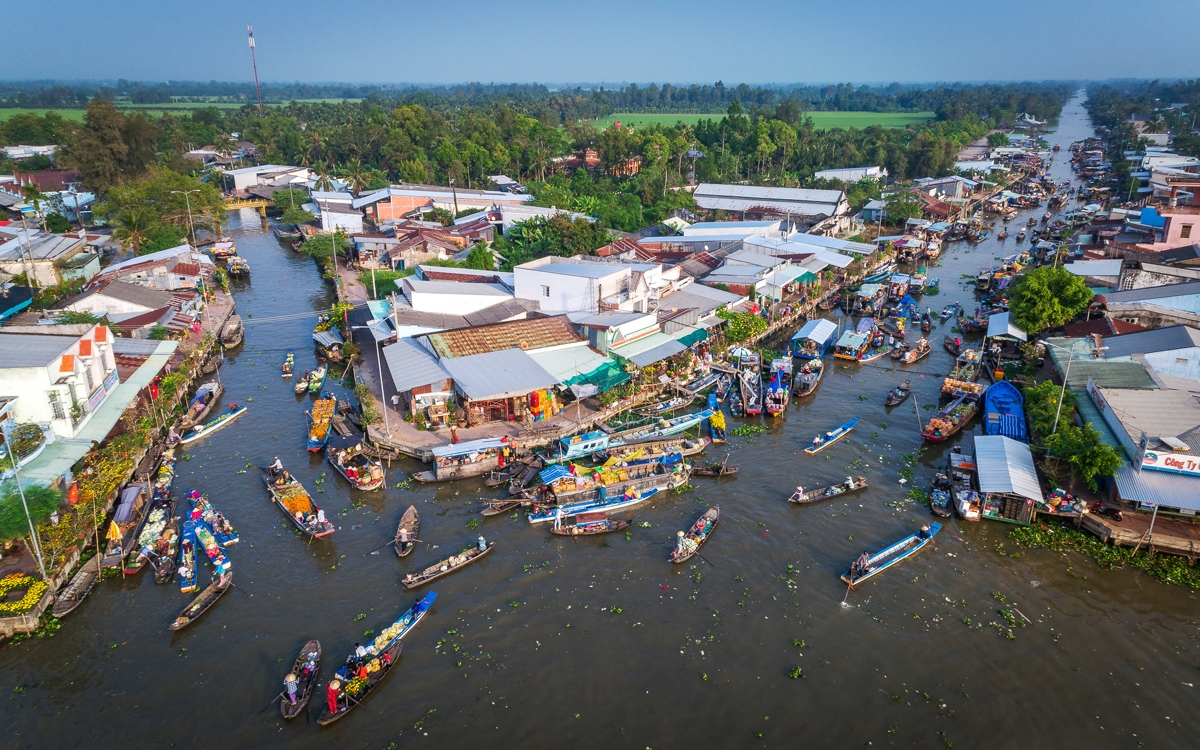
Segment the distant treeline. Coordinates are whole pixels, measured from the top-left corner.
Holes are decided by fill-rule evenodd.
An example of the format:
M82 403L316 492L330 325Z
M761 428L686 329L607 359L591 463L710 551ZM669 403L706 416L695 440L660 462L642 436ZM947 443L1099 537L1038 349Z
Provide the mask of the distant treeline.
M1133 144L1140 133L1172 133L1175 152L1187 155L1200 155L1200 135L1196 135L1197 116L1200 105L1200 79L1167 82L1157 81L1123 81L1098 84L1089 88L1086 106L1096 124L1109 129L1115 146L1127 146ZM1131 119L1136 117L1143 121L1135 125Z
M630 84L622 88L582 87L552 89L540 84L490 84L474 83L432 87L327 84L264 84L261 91L265 103L279 103L308 99L365 99L384 106L418 104L427 109L442 111L466 106L483 107L501 103L547 122L602 118L618 111L723 113L735 100L748 110L771 109L790 99L809 111L936 111L939 119L956 119L968 113L995 120L1001 111L1025 111L1039 118L1054 117L1073 88L1072 84L1048 82L973 85L961 84L872 86L845 84L818 86L786 85L752 86L745 83L730 87L719 81L713 85ZM164 104L176 99L252 103L257 100L253 84L225 82L137 82L123 79L109 83L65 85L50 81L0 83L0 106L31 108L83 107L91 97L115 101L126 98L133 104Z

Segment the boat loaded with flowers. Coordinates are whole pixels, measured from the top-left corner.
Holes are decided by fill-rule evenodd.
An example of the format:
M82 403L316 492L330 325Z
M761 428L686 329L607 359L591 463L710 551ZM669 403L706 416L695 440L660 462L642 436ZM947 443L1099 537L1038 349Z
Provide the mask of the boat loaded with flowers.
M263 472L262 478L273 500L295 526L308 536L320 538L334 533L335 528L327 519L322 523L319 519L319 509L302 484L289 474L285 472L278 477L272 478L269 473Z
M330 393L326 393L316 401L310 414L310 424L307 442L307 451L312 452L319 452L329 440L332 419L336 411L336 400Z

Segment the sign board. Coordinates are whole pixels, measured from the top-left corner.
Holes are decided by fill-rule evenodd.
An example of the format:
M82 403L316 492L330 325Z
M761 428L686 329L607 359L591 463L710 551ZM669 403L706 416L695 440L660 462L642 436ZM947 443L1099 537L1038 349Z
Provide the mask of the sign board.
M1146 450L1142 456L1140 467L1144 469L1200 476L1200 456L1183 453L1168 451Z

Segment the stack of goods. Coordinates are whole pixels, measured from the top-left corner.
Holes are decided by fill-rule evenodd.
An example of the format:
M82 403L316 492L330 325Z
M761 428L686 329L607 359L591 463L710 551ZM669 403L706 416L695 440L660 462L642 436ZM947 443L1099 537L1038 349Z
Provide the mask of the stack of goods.
M538 390L530 393L528 397L529 411L535 421L540 421L554 415L554 399L548 390Z
M314 403L312 411L312 424L309 436L310 440L317 441L323 441L328 433L336 402L335 398L319 399Z
M960 404L943 418L937 417L930 419L925 431L936 436L941 436L949 434L958 428L963 419L971 413L971 406L964 404Z
M162 533L166 527L167 523L167 516L166 509L160 507L154 509L150 514L144 527L138 538L136 549L141 550L152 546Z
M952 395L959 391L966 393L978 394L983 392L984 388L983 384L976 383L950 378L946 378L943 382L941 390L944 395Z
M275 490L281 504L294 516L298 513L307 513L311 509L312 503L310 496L299 483L289 483Z
M1037 509L1041 511L1064 514L1073 514L1080 513L1083 509L1083 502L1061 488L1055 488L1047 498L1038 500L1036 504Z
M723 412L719 411L715 411L710 418L710 426L719 431L725 430L726 424Z

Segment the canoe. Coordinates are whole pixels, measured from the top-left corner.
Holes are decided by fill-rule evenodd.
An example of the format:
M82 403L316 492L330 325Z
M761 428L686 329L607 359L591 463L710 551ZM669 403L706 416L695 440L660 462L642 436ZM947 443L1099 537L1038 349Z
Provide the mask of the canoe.
M161 554L153 553L146 558L154 573L154 582L159 585L168 583L172 581L177 569L175 560L179 549L180 535L177 520L171 515L164 531L168 542L166 551ZM172 504L171 514L175 508Z
M198 510L202 519L222 547L228 547L235 544L241 539L225 517L216 510L208 499L193 492L189 497L193 510Z
M339 679L342 684L342 689L338 695L336 712L330 712L327 703L323 707L317 721L320 726L326 726L340 719L363 701L366 697L390 672L396 668L396 662L402 651L402 642L397 641L393 646L385 651L388 658L386 662L381 661L378 670L369 675L368 679L359 692L352 696L345 693L345 682Z
M956 357L961 353L961 338L956 343L956 339L949 336L943 336L943 346L946 351Z
M57 618L62 618L76 609L98 581L99 577L102 555L97 554L83 564L67 585L58 593L52 608L52 615Z
M952 303L943 307L941 314L941 321L944 322L954 315L959 311L960 307L959 303Z
M870 363L889 355L892 350L892 346L882 345L873 350L865 352L856 360L860 363Z
M408 590L424 585L446 575L456 572L486 555L494 548L495 541L486 542L486 549L480 550L476 545L463 550L456 555L452 555L428 567L416 574L407 574L401 582L402 588Z
M261 476L273 501L295 526L307 536L319 538L334 533L335 526L327 519L323 525L318 526L315 520L319 508L300 482L290 475L288 480L283 486L277 486L268 472L263 472ZM297 520L296 513L301 513L304 520Z
M948 517L952 515L953 486L945 473L937 472L933 479L930 492L930 508L933 513L939 516Z
M924 440L931 442L945 442L963 429L973 418L979 409L979 401L978 396L971 394L963 394L955 399L945 407L940 410L934 415L921 433Z
M287 352L285 359L281 365L282 378L292 378L295 358L294 354L294 350L290 349Z
M812 395L816 390L822 378L824 371L823 361L819 359L812 359L805 362L803 366L795 373L793 385L793 395L800 398Z
M719 520L720 515L719 506L714 506L703 513L686 533L682 531L677 532L677 543L670 553L670 558L673 563L679 564L685 562L698 553L700 547L704 545L711 536Z
M207 418L212 411L219 403L224 390L223 385L216 381L210 381L201 385L189 403L188 409L182 420L183 425L192 425L201 422Z
M307 642L296 657L290 674L295 675L299 683L297 693L297 701L293 704L288 698L286 692L281 700L280 708L283 719L292 719L299 715L307 705L317 684L321 665L322 650L319 641L314 639ZM306 664L311 665L309 671L305 674L304 669Z
M397 540L401 529L407 529L410 541L418 538L420 526L420 516L414 505L410 505L403 514L398 524L393 544L393 548L398 557L404 557L410 554L415 548L415 542L411 541L403 544Z
M715 371L711 371L698 377L687 383L683 384L682 388L694 397L717 384L720 380L721 374Z
M184 523L180 537L180 559L177 569L180 575L181 593L190 593L196 590L197 584L198 561L196 551L195 529L197 525L196 521L189 520Z
M733 475L738 473L738 468L735 466L728 466L722 463L711 462L693 466L691 472L693 476L707 476L720 477Z
M340 436L333 438L334 442L326 446L326 454L330 462L337 471L358 490L365 491L377 490L385 484L386 478L382 463L366 454L362 449L361 436L347 439ZM350 475L353 468L354 476Z
M310 422L307 440L307 451L312 452L320 451L328 442L330 435L332 418L336 412L336 399L329 394L325 394L324 398L319 398L314 404L309 416Z
M789 497L788 502L799 504L808 504L830 499L842 495L859 492L868 488L868 483L862 475L854 479L847 477L847 481L827 487L806 491L801 487Z
M723 413L718 407L713 413L709 420L711 442L714 444L723 444L727 442L726 421ZM712 394L709 399L713 399Z
M310 377L309 390L312 393L319 393L321 388L324 384L328 371L328 366L322 365L313 371Z
M519 507L530 502L522 498L512 498L510 499L505 499L486 501L485 508L481 511L481 515L490 516L500 515L510 511L514 511Z
M231 573L216 577L195 599L185 607L168 627L173 631L178 631L194 622L210 608L232 585Z
M222 415L206 423L194 426L181 437L179 445L184 446L197 441L229 425L247 411L248 407L243 406Z
M846 437L854 428L859 421L859 417L855 417L832 430L817 436L813 440L809 448L804 449L804 452L811 455L818 453L834 443Z
M931 352L931 348L927 340L923 338L901 355L900 359L903 364L913 364L928 356Z
M656 416L674 411L690 404L692 400L690 397L678 396L667 400L656 403L648 407L636 410L636 413L643 416Z
M294 385L294 393L297 395L302 395L307 393L310 384L311 374L307 370L304 375L297 379Z
M621 531L629 528L632 523L632 519L611 519L603 512L576 514L574 524L564 525L560 523L560 519L556 519L555 525L551 529L552 534L566 536L594 535Z
M898 405L908 398L911 392L911 381L906 380L895 389L889 392L885 400L885 406L889 407Z
M841 299L841 293L837 292L818 303L818 309L825 311L831 310L835 308Z
M940 523L934 522L927 527L874 554L869 556L866 571L856 571L856 565L852 565L850 570L841 575L841 579L851 587L853 587L895 565L914 554L927 545L942 528Z
M244 336L244 330L241 318L237 315L233 315L227 321L223 327L220 334L220 339L222 346L226 349L230 349L235 347L242 343Z

